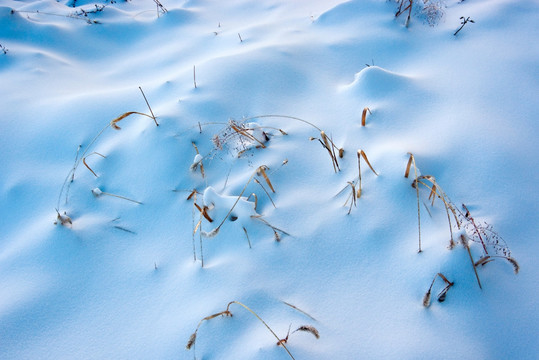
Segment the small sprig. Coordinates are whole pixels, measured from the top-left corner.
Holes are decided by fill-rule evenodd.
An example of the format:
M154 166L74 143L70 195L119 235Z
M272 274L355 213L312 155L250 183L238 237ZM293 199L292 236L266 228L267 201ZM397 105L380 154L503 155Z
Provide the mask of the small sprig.
M399 5L398 11L396 12L395 17L397 17L399 16L407 10L408 10L408 15L407 19L405 23L405 25L407 28L410 21L413 3L413 0L399 0L400 4ZM403 10L403 6L405 5L406 2L407 4L407 5Z
M460 16L461 24L460 28L452 35L456 36L468 22L472 23L476 23L475 22L474 20L470 19L470 17L464 18L466 17L461 17Z
M441 302L445 301L447 293L450 287L454 285L454 283L449 281L442 273L437 273L434 277L428 290L424 296L423 299L423 306L428 307L430 306L432 288L435 282L435 281L438 277L442 279L445 283L446 285L442 291L438 294L438 301Z

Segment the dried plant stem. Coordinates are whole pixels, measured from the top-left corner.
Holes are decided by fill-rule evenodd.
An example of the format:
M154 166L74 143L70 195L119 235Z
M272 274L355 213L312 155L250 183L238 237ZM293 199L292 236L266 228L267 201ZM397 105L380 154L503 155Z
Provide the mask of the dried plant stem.
M267 147L260 141L255 137L247 132L245 129L241 129L234 125L235 124L230 124L230 127L237 133L249 139L258 143L259 143L260 147L265 148Z
M195 90L197 88L196 77L196 68L194 64L193 66L193 78L194 86Z
M461 241L463 245L467 251L473 268L478 284L480 289L482 289L482 286L479 278L474 260L469 247L468 240L464 234L461 234Z
M290 119L305 123L313 127L319 131L320 132L323 130L321 129L312 123L306 120L300 118L284 115L260 115L258 116L254 116L247 118L243 119L243 121L247 121L259 118L283 118Z
M243 308L247 310L253 315L270 331L273 336L277 339L278 343L280 343L280 338L276 335L276 334L262 318L251 309L247 306L240 302L236 301L233 301L228 304L226 312L230 313L229 309L232 304L236 304L243 307ZM291 359L295 359L288 349L284 343L281 343L281 344L286 351L290 357Z
M357 193L357 198L360 198L362 190L362 186L361 167L361 156L375 175L378 176L378 175L370 163L364 151L360 149L360 150L357 151L358 164L359 180L359 187Z
M318 321L318 320L306 312L291 304L287 302L283 301L282 301L284 304L288 306L305 315L310 318L314 321Z
M245 227L243 227L244 232L246 236L250 250L252 248L251 243L249 237L249 236Z
M158 126L160 125L158 124L155 116L145 95L141 87L139 85L139 88L149 109L153 119L157 127Z
M223 311L206 317L199 321L195 331L190 337L186 346L187 351L192 348L195 352L195 347L197 335L201 325L205 321L213 319L220 316L225 316L232 317L233 315L230 311L230 307L232 304L236 304L242 307L248 311L260 321L271 333L277 340L280 344L280 339L276 334L262 318L255 312L250 308L244 304L240 302L236 301L232 301L227 304L227 308ZM290 357L290 358L295 360L293 356L288 349L284 343L281 344Z
M266 194L270 201L274 207L275 209L276 207L276 206L267 190L265 188L260 182L259 180L255 178L256 179L254 179L256 183L260 185L260 186ZM256 206L255 209L256 211Z
M70 177L73 181L76 169L82 160L93 145L97 140L110 125L111 124L107 124L90 142L86 147L80 157L78 156L81 146L80 144L77 151L77 156L75 160L74 164L72 168L67 175L64 181L59 194L56 209L60 209L60 204L62 196L65 189L66 195L66 204L69 190L69 186L68 184ZM67 191L66 189L67 186Z
M450 287L454 285L455 284L451 282L441 273L437 273L434 277L428 290L425 295L423 299L423 305L426 307L430 307L431 291L437 277L439 277L446 283L446 287L442 290L438 297L438 302L443 302L445 299L446 294Z
M204 265L203 248L203 244L202 227L201 230L199 232L199 238L200 250L201 266L203 269ZM201 223L202 221L202 216L199 221ZM199 225L201 226L203 225Z
M202 178L206 177L205 176L204 166L203 165L202 160L200 160L200 167ZM195 150L197 155L199 155L200 154L198 148L194 142L192 142L192 144Z
M155 119L150 115L144 113L132 111L133 112L127 112L119 116L111 121L110 124L111 127L117 130L119 130L122 128L118 126L117 123L127 117L134 114L145 116L154 120L155 122Z
M290 236L291 235L287 232L270 224L269 222L262 218L262 215L252 215L251 218L258 220L265 224L265 225L269 227L275 232L281 232L282 234Z
M349 215L351 213L352 207L352 206L356 207L357 206L356 197L356 191L354 183L349 181L348 184L351 188L351 193L347 199L344 205L345 207L348 202L351 198L349 210L347 214ZM360 191L361 190L358 190L358 195Z
M411 17L411 13L413 4L413 0L400 0L400 3L399 8L395 16L396 17L400 16L401 14L407 10L408 10L408 16L405 24L407 28ZM402 5L403 7L405 1L408 1L408 6L403 9L402 10Z
M89 171L96 177L98 177L98 176L89 166L86 162L86 158L87 158L92 155L98 155L102 157L102 158L106 158L107 157L97 152L93 152L83 158L82 159L83 164L84 164Z
M366 120L367 112L372 115L372 113L368 107L365 107L363 110L362 114L361 125L362 127L366 126Z
M275 189L274 189L270 180L265 171L268 168L265 166L260 166L258 169L258 173L256 174L262 175L268 185L272 191L274 193L275 193Z
M445 193L437 183L434 177L429 175L421 175L414 184L421 184L431 191L429 195L429 199L433 198L432 199L432 205L436 197L440 198L444 205L446 212L448 220L450 235L450 244L449 248L452 249L455 245L453 236L451 218L450 213L452 213L458 228L460 229L460 222L458 218L455 210L453 206ZM431 182L432 186L431 186L420 180L424 180Z
M471 215L467 207L463 204L462 205L463 208L466 212L465 217L467 218L466 219L470 220L473 226L474 227L482 245L485 255L488 255L488 251L485 242L482 237L478 227L475 222L474 218Z
M491 255L493 256L489 255L479 259L474 265L476 267L480 265L484 265L490 262L495 260L497 258L505 259L506 260L513 266L515 274L518 274L520 267L517 261L513 258L509 256Z
M118 198L132 202L143 205L142 204L144 203L128 198L123 196L110 193L101 191L99 188L96 188L92 190L92 192L94 195L94 196L98 197L102 195L106 195Z
M418 186L415 186L416 188L417 203L418 225L418 248L419 246L418 252L420 253L422 252L421 245L421 226L420 209L419 190ZM408 178L411 165L413 164L414 170L415 182L419 181L418 180L417 169L415 161L415 159L412 153L407 153L409 154L409 158L405 173L405 178Z
M252 194L248 196L250 197L247 197L246 201L249 201L253 196L255 204L254 208L256 213L257 209L258 203L258 198L256 194L254 193L250 193Z
M334 151L334 147L330 145L330 142L328 137L323 130L320 133L321 137L321 141L319 138L319 140L323 147L327 150L330 157L331 158L333 167L335 172L341 171L340 170L339 165ZM332 145L334 145L332 141Z

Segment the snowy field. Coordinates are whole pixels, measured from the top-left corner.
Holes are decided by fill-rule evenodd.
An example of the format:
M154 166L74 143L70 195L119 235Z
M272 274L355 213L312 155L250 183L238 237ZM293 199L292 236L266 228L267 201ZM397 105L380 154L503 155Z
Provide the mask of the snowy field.
M530 0L416 0L412 8L395 17L400 1L372 0L175 0L0 0L0 212L0 359L458 359L536 359L538 352L538 231L539 2Z

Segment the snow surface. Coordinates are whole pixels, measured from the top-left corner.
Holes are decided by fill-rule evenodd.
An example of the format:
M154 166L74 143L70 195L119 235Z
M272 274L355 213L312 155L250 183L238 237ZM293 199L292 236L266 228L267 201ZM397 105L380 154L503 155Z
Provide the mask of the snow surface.
M221 316L201 322L194 349L184 348L202 318L225 310L229 302L238 301L252 309L281 337L305 324L317 328L320 338L302 330L291 334L286 346L295 359L535 359L538 353L538 279L537 262L538 184L539 2L522 0L433 1L444 14L433 27L417 4L407 27L405 14L395 18L398 2L379 0L226 0L163 0L161 11L153 1L0 0L0 50L1 129L0 352L0 359L238 359L286 359L290 357L264 325L241 305L231 304L232 317ZM483 289L479 288L468 253L460 243L450 251L446 209L438 198L431 206L427 187L420 188L422 253L418 253L418 217L413 165L409 179L403 176L411 152L420 174L434 176L458 211L465 202L476 222L490 224L504 240L522 269L516 276L510 263L501 258L477 268ZM444 302L435 301L444 284L440 277L434 283L432 304L425 309L422 298L439 271L453 283ZM363 149L377 175L361 160L362 195L350 209L351 182L358 187L357 151ZM336 173L319 131L323 131L344 154ZM150 113L139 87L143 89L159 126L150 117L134 114L117 121L118 131L108 124L126 112ZM484 254L480 242L472 241L470 251L476 261ZM454 241L472 228L458 229L453 220ZM463 16L473 19L454 37ZM200 237L222 223L215 237ZM368 107L366 127L360 126L363 108Z

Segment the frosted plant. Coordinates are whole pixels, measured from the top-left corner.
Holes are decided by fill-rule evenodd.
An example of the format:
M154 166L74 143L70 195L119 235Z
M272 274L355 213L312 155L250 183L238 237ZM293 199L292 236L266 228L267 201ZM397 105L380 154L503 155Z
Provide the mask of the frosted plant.
M443 17L445 13L444 9L446 5L444 0L423 0L420 6L420 16L424 18L427 23L431 26L435 26Z

